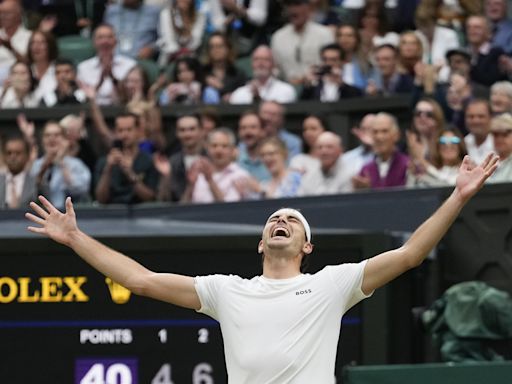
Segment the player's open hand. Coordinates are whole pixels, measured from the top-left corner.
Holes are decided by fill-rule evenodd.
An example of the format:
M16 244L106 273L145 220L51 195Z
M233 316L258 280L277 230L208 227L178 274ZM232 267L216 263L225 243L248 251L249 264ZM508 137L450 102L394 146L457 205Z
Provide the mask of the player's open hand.
M497 167L499 158L495 153L489 153L480 165L476 165L469 156L465 156L459 170L456 183L456 187L460 195L464 199L469 199L481 188L486 180L493 174Z
M30 206L35 214L28 212L24 215L28 219L39 226L29 226L28 231L46 236L62 244L67 245L70 243L72 236L78 232L75 212L70 197L67 198L65 204L65 213L61 212L56 208L43 196L39 196L39 200L43 206L31 201Z

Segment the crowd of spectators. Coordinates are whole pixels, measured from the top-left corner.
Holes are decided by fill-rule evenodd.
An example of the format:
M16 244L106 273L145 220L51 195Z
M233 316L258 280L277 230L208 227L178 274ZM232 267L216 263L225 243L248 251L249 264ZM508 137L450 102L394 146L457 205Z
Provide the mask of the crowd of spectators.
M60 116L61 121L48 121L39 129L21 113L16 121L20 132L7 135L0 131L0 208L17 208L41 192L61 208L67 195L79 202L132 204L153 201L201 203L344 193L366 189L454 185L457 169L466 153L477 163L493 150L500 156L500 166L489 182L512 182L512 19L508 19L507 0L285 0L279 1L257 0L0 0L0 110L79 105L90 117L90 127L84 114ZM409 127L400 127L396 117L379 109L365 115L351 131L361 145L349 150L339 134L344 127L329 126L320 115L305 114L301 137L286 129L286 104L298 101L337 102L344 99L384 97L397 94L410 95L412 115ZM197 111L178 116L171 141L162 122L161 108L197 105ZM215 107L228 104L248 105L235 127L226 127L216 113ZM66 56L65 42L72 38L94 50L85 60ZM105 106L124 107L110 128L102 113Z

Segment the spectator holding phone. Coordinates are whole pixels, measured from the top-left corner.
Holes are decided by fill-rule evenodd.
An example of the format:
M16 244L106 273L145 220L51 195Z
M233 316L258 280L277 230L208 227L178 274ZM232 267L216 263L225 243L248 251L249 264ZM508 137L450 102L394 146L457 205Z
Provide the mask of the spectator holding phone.
M138 141L140 130L138 117L130 113L122 113L115 118L115 139L108 155L99 160L96 168L95 177L96 183L95 192L97 201L103 204L131 204L155 200L158 183L158 174L153 165L153 161L151 156L139 150Z

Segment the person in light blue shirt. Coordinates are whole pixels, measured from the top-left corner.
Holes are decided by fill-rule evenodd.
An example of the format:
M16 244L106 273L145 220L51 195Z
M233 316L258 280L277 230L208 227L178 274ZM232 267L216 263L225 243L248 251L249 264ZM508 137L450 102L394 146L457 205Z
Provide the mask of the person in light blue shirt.
M160 10L159 6L145 5L142 0L123 0L116 4L112 4L108 5L104 16L104 22L110 25L114 28L118 41L116 48L116 54L122 54L137 59L152 59L155 55L157 51L156 41Z
M65 200L68 196L72 197L74 201L83 202L89 200L89 194L91 178L91 173L85 164L78 158L66 155L67 145L64 135L63 129L57 122L48 121L43 130L42 142L44 151L44 155L35 161L30 171L30 175L35 178L38 191L38 193L46 195L53 204L58 207L64 207Z

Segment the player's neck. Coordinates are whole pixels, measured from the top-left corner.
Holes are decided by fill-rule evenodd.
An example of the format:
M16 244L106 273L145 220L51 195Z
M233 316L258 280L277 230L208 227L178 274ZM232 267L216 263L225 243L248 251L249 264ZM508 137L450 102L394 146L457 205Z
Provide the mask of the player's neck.
M300 262L301 258L299 254L298 256L292 258L282 257L278 257L269 255L265 257L263 265L263 276L267 278L274 279L285 279L292 278L301 274L300 269Z

